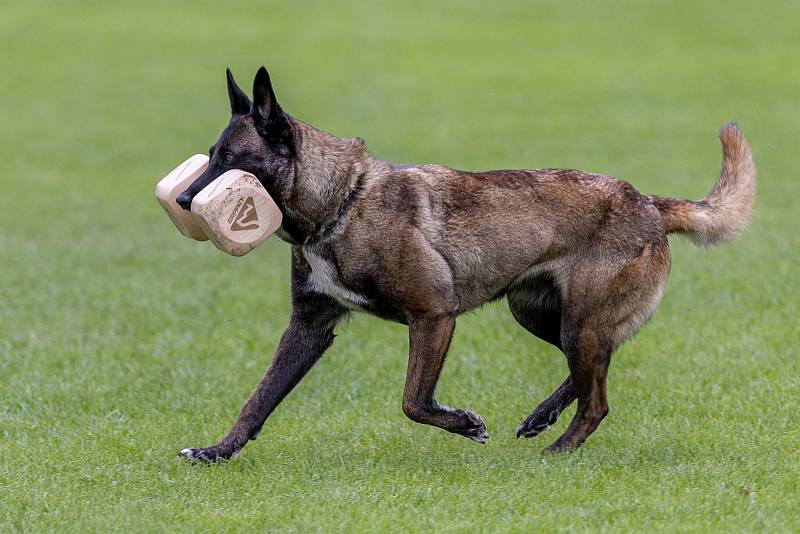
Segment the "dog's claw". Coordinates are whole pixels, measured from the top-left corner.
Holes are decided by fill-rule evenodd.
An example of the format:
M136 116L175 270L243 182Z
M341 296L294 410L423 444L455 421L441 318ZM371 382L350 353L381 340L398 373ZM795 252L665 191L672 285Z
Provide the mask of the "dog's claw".
M481 444L485 444L486 440L489 439L489 435L485 433L484 433L480 435L469 435L465 436L477 443Z

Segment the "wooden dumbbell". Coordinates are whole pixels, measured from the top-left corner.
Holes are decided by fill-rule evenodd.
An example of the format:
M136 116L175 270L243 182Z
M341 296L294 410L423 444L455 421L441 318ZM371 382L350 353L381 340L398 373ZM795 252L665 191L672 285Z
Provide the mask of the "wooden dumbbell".
M175 201L176 197L190 186L205 170L208 164L208 156L194 155L157 184L156 195L160 203L178 229L186 236L198 240L211 240L220 250L235 256L242 256L260 244L280 227L283 214L255 176L241 170L230 170L221 175L202 190L193 199L190 211L183 210Z

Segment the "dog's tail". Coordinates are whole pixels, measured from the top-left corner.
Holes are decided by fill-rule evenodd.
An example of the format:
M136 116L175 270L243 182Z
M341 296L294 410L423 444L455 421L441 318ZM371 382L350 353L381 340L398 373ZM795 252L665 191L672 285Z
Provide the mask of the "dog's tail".
M684 235L700 247L711 247L736 238L745 227L751 214L756 190L756 171L750 148L735 122L731 122L721 128L719 135L723 152L723 163L719 179L709 194L702 200L694 201L653 196L649 197L661 213L668 233L676 232Z

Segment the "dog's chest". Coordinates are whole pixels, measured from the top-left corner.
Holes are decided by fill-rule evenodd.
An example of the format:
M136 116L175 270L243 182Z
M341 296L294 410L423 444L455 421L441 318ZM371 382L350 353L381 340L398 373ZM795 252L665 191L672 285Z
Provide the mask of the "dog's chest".
M368 303L367 299L363 296L350 290L342 285L339 278L339 274L331 261L326 258L312 247L304 247L302 249L302 253L311 268L312 272L308 280L312 290L324 294L333 298L348 308L359 310Z

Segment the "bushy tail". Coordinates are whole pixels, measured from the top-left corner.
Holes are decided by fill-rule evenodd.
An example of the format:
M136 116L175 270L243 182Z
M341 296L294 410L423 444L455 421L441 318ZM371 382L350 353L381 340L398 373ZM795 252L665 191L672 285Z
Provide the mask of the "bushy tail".
M662 214L668 233L676 232L686 236L699 246L710 247L736 238L745 227L751 214L756 190L756 171L750 148L734 121L721 128L719 135L723 151L723 164L719 179L709 194L703 200L693 201L652 196L650 198Z

